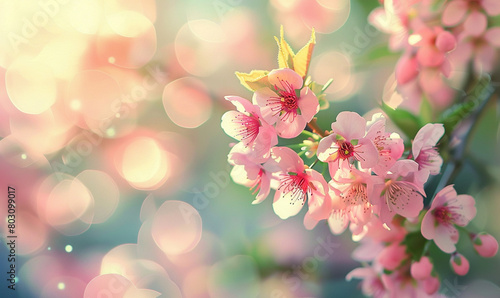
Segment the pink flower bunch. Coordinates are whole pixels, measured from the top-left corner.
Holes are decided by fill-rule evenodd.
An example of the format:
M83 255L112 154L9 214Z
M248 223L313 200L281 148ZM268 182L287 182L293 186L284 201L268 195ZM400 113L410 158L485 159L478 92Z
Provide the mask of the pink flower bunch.
M414 297L436 295L440 286L439 275L433 265L434 257L428 249L433 243L445 253L451 254L450 265L457 274L466 274L469 268L468 260L455 249L460 236L456 227L465 228L476 214L475 201L470 195L458 195L452 184L446 186L435 195L430 206L424 207L424 200L427 196L424 187L429 178L440 173L443 162L437 147L446 130L442 123L429 123L422 126L407 146L398 134L387 130L385 115L378 113L368 120L355 112L340 111L328 130L322 130L314 117L319 113L323 88L306 76L310 52L294 54L282 38L278 43L280 47L279 64L284 67L270 71L255 71L249 74L237 74L244 86L253 91L252 101L236 96L226 97L237 109L223 114L221 126L226 133L240 143L232 145L227 161L233 166L231 176L234 182L250 188L257 195L252 204L262 203L274 189L273 210L282 220L295 216L308 204L303 221L305 228L311 229L324 219L333 234L341 234L349 227L353 240L363 242L353 254L353 258L365 263L364 267L353 270L346 279L361 278L363 293L377 297ZM423 68L441 72L446 62L446 53L454 47L455 40L452 34L439 27L430 28L424 26L419 29L421 40L407 48L413 55L407 62L419 65L418 77L424 77ZM479 255L490 258L497 253L498 243L491 235L470 233L470 238ZM286 144L297 140L295 145L283 145L283 139L289 139ZM314 159L309 166L304 161ZM311 50L311 42L305 48Z
M466 69L467 65L472 61L476 72L491 72L497 55L497 50L500 46L500 27L488 27L488 17L500 15L500 6L498 1L490 0L454 0L448 1L443 5L433 5L432 1L414 0L410 1L394 0L386 0L383 7L376 8L369 16L369 21L381 31L390 34L389 48L394 51L404 51L395 68L395 74L399 90L407 100L402 105L414 112L418 112L423 96L427 98L435 108L441 109L450 106L454 93L446 79L451 77L452 70Z

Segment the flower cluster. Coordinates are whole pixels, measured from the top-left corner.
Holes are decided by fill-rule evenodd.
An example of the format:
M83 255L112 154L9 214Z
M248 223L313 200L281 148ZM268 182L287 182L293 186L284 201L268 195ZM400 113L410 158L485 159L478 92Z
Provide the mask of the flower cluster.
M406 146L399 134L386 129L387 117L379 112L367 120L356 112L340 111L328 130L321 130L315 117L325 104L323 91L327 88L307 78L307 71L315 40L314 31L310 41L296 55L283 38L277 40L279 48L279 68L271 71L253 71L248 74L236 73L242 84L254 93L251 100L236 96L225 97L237 108L223 115L221 125L224 131L239 142L232 145L227 161L233 166L231 176L234 182L248 187L257 194L253 204L262 203L274 189L273 210L282 220L297 215L307 203L307 209L304 218L304 227L311 229L324 219L333 234L341 234L349 227L353 240L363 242L352 257L367 265L351 272L346 279L361 278L364 293L381 297L388 294L394 297L423 294L429 295L437 293L440 285L439 275L433 267L433 259L428 250L433 241L444 253L451 254L451 265L457 274L466 274L469 266L467 259L455 250L459 236L456 226L465 227L476 215L474 198L467 195L457 195L453 185L446 186L435 195L430 206L424 207L424 199L427 195L424 186L430 177L440 173L443 160L438 151L437 146L445 132L443 123L429 123L422 126ZM455 37L443 29L423 27L420 33L426 37L414 45L419 48L403 63L418 64L434 71L445 64L445 53L455 47ZM488 234L470 235L475 248L481 256L490 257L496 254L498 243ZM297 145L279 145L287 139L299 140ZM304 160L315 160L307 166Z
M393 51L402 51L403 53L396 66L395 73L399 91L408 99L404 104L409 109L417 112L423 98L427 98L435 108L441 109L450 105L453 99L454 93L452 88L446 79L461 79L456 77L466 72L467 67L472 63L474 71L478 73L491 72L496 58L495 50L500 47L500 27L493 27L487 18L500 15L500 5L498 1L490 0L467 0L433 1L414 0L410 1L392 0L384 0L384 7L377 8L370 14L369 19L372 24L381 31L390 34L389 48ZM455 70L455 78L451 73Z

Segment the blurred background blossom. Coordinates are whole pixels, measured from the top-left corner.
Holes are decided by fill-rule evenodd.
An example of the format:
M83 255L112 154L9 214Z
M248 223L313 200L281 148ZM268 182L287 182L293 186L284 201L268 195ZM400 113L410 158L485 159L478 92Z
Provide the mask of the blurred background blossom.
M349 110L368 115L375 113L382 99L392 107L401 104L400 94L394 92L396 81L392 72L399 57L382 48L390 38L368 24L368 15L380 3L366 0L276 0L268 1L232 0L189 1L68 0L13 1L1 0L0 7L0 179L4 191L9 185L16 189L17 278L16 293L19 297L85 297L144 297L362 297L357 281L345 282L345 275L359 264L350 257L356 246L347 234L333 237L325 223L308 232L302 225L302 215L283 221L275 215L269 201L251 206L254 197L246 188L232 183L227 163L228 143L232 141L220 129L220 116L233 106L222 98L227 94L250 98L252 94L239 84L234 72L276 68L276 45L273 39L282 23L293 49L309 40L311 27L317 31L317 43L309 73L322 85L333 77L333 83L327 91L330 108L322 113L326 128L340 111ZM479 215L471 224L500 238L500 222L496 214L500 207L499 110L490 109L480 121L472 144L485 144L470 149L471 161L486 164L480 169L468 163L457 178L461 189L473 189ZM500 295L499 256L486 260L470 253L471 271L467 277L455 277L450 268L442 278L442 294L454 297L496 297ZM7 268L8 246L0 245L1 269ZM15 297L2 280L1 297ZM7 213L7 203L1 202L0 209L2 216ZM7 222L2 222L2 236L8 235ZM439 266L448 269L447 258ZM472 245L461 250L472 252Z

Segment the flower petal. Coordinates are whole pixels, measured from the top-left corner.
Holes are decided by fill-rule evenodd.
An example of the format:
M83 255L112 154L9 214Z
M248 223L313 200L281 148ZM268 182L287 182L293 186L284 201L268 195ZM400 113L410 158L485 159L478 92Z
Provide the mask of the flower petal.
M468 5L466 1L458 0L454 1L450 1L446 7L443 12L442 19L443 25L448 26L454 26L460 23L463 19L468 9Z
M258 204L265 200L269 194L270 192L270 183L271 179L265 174L263 174L261 180L260 188L259 192L256 197L256 199L251 203L254 204Z
M245 112L249 113L253 113L256 109L252 102L244 98L237 96L225 96L225 99L231 102L236 108L239 112L245 113Z
M435 235L435 231L437 226L437 224L436 220L431 211L430 209L424 216L422 220L421 228L421 232L423 237L429 240L434 239Z
M273 208L274 212L282 219L286 219L299 213L303 206L304 202L296 200L296 196L294 196L292 192L285 193L277 190L274 197Z
M436 46L439 50L443 52L447 52L451 51L455 48L457 43L455 38L450 32L446 31L442 31L437 35L436 42Z
M319 104L318 100L316 96L308 87L305 87L301 90L300 97L298 100L298 107L300 108L301 114L305 121L308 122L316 115L319 110Z
M444 53L434 46L423 46L418 50L417 55L417 59L419 63L423 66L428 67L436 67L442 64L445 59L445 57Z
M338 146L336 140L336 134L332 134L320 140L317 150L317 155L319 160L325 162L332 160L331 155L337 152L339 147Z
M484 39L491 45L495 47L500 47L500 27L493 27L486 31L486 32L484 35ZM496 2L499 3L500 5L500 2Z
M399 85L403 85L414 79L418 74L418 66L417 58L414 56L410 57L406 55L399 60L396 67L395 74L397 81Z
M304 129L307 123L306 122L302 115L298 115L294 118L290 117L285 120L286 121L280 120L279 119L276 125L276 130L279 136L283 138L293 138L298 136Z
M428 123L418 131L413 141L412 146L412 153L415 160L422 149L427 148L434 147L444 134L445 130L443 124L439 123L434 124Z
M473 10L466 19L464 23L464 30L468 35L475 36L475 37L479 36L486 30L487 26L487 17L482 13L476 10Z
M301 89L303 82L302 77L293 70L288 68L281 69L276 69L270 72L268 75L269 82L274 86L275 86L279 89L284 90L286 89L285 85L293 88L294 89Z
M359 160L361 167L365 169L373 167L378 164L379 157L379 153L373 142L365 138L364 138L359 141L359 147L356 147L355 151L355 155Z
M256 90L253 96L253 103L258 105L260 107L260 111L262 116L267 123L271 125L275 123L279 118L279 113L272 110L272 106L268 104L268 100L274 97L277 97L277 95L274 91L267 87L266 87Z
M495 16L500 14L500 2L497 0L482 0L482 3L481 1L482 6L487 13L487 14L491 16Z
M336 235L342 234L348 226L349 220L344 210L340 209L333 209L328 219L328 224L332 233Z
M333 132L342 136L349 141L353 139L358 139L362 138L365 134L366 124L366 120L357 113L344 111L344 112L339 113L336 119L336 122L332 123Z
M448 206L452 206L457 207L455 210L457 216L454 218L455 222L454 223L460 226L466 226L476 215L477 211L475 205L475 201L473 197L469 195L458 195L456 200L451 201Z
M436 244L443 252L448 253L452 253L456 250L455 243L458 241L454 241L454 239L458 240L458 232L455 227L449 225L445 225L441 224L436 227L435 232L435 236L433 239Z

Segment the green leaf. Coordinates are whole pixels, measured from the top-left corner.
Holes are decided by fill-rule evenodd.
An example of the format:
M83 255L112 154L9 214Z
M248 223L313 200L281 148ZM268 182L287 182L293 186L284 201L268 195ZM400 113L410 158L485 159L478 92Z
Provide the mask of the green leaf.
M293 58L293 63L294 69L303 79L306 77L308 70L314 47L316 43L315 37L315 33L314 29L312 29L311 36L310 40L308 42L303 48L299 50L295 56Z
M433 108L428 100L424 94L422 97L422 101L420 107L420 117L423 123L429 123L433 122L434 116L434 112Z
M424 238L419 229L419 231L408 233L405 238L402 242L402 244L406 246L406 253L411 256L412 260L417 261L419 261L422 255L423 255L424 249L428 241L428 240Z
M259 70L252 70L249 74L245 73L235 72L235 74L238 78L243 86L251 91L254 91L263 87L271 87L268 78L267 74L268 76L269 71Z
M418 131L422 127L421 120L416 116L407 110L401 109L394 109L389 106L382 101L382 109L399 129L404 133L411 139L413 139Z

